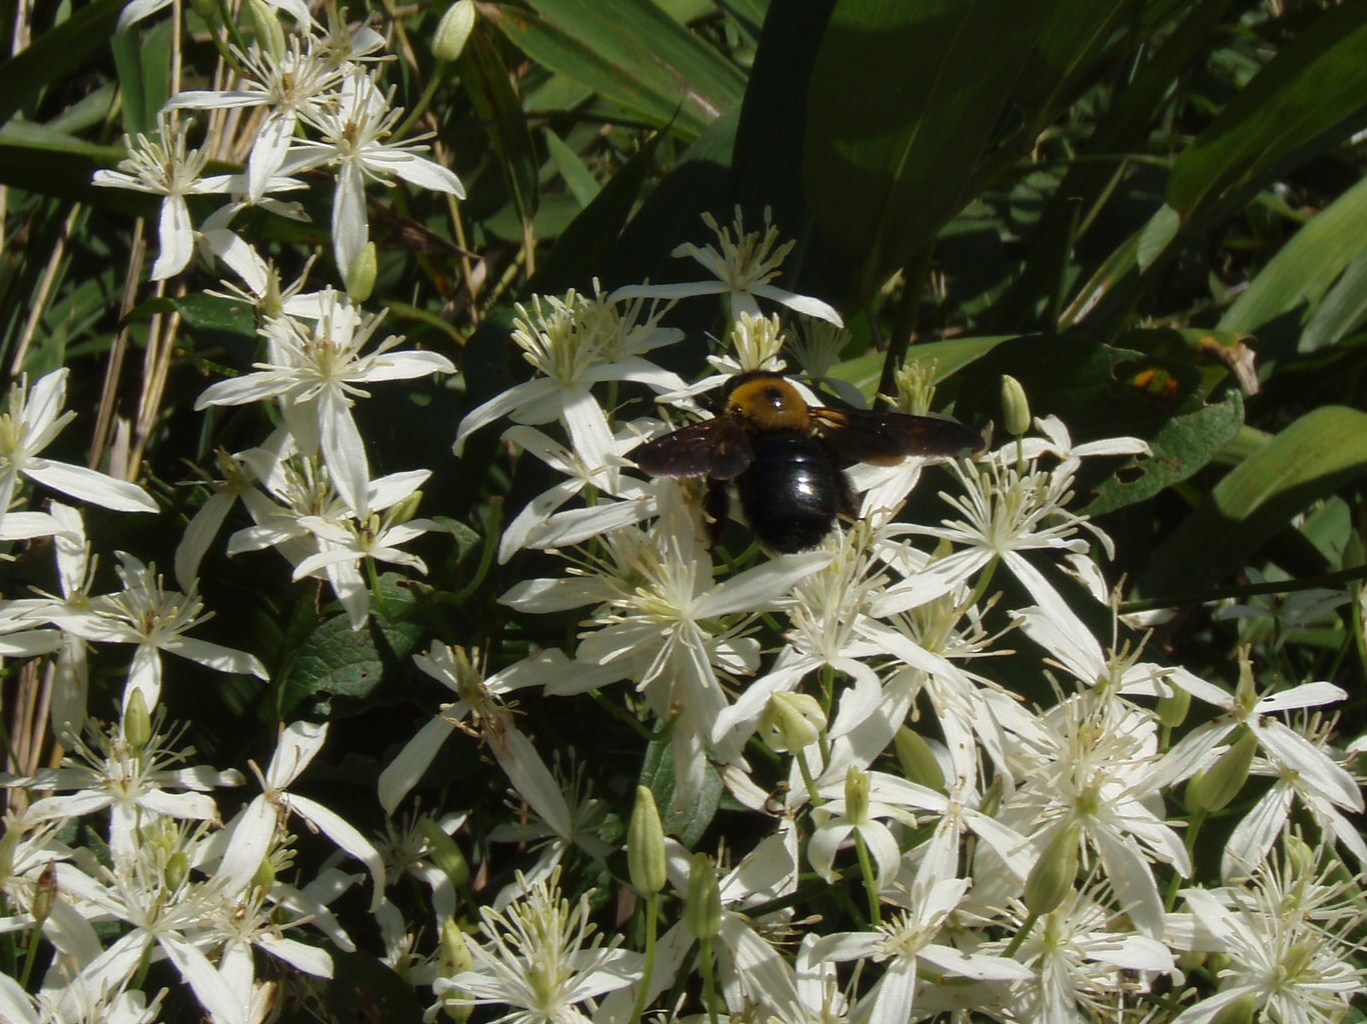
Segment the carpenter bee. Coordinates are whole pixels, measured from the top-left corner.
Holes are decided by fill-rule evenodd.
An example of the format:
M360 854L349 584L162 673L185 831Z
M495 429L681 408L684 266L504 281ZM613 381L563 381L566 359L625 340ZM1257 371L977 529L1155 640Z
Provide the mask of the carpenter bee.
M886 465L898 464L906 455L951 456L982 447L982 439L966 427L947 420L889 412L860 411L808 405L796 387L778 373L755 371L734 376L723 392L723 410L712 419L689 425L640 446L628 457L649 475L667 477L707 477L708 483L707 511L718 533L725 521L728 501L725 483L734 481L741 506L754 534L766 547L788 554L816 546L832 528L838 515L856 518L857 508L839 459Z

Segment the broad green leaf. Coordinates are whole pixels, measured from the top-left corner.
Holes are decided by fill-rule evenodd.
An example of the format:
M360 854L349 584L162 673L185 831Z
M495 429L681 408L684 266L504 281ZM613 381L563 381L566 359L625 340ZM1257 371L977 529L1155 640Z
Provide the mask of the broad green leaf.
M663 828L666 834L676 837L686 848L692 849L701 839L715 816L723 793L720 777L709 764L705 771L701 793L687 803L679 802L670 739L666 736L652 741L647 747L638 783L650 789L660 814Z
M1277 318L1293 312L1303 305L1313 306L1322 298L1345 267L1367 248L1367 179L1363 179L1299 229L1258 274L1221 319L1219 327L1224 330L1255 333Z
M405 665L424 637L423 627L411 618L416 601L413 589L394 573L381 576L382 602L372 595L370 622L357 631L352 629L345 614L335 615L320 624L292 650L290 660L273 682L279 689L279 712L284 719L305 702L326 702L339 697L359 704L370 700L392 666Z
M170 50L172 22L164 21L113 35L110 41L121 91L123 131L131 135L153 133L157 127L157 116L170 94Z
M803 182L803 159L811 73L834 0L813 0L798 4L779 4L764 21L740 115L731 167L731 197L750 223L758 224L767 212L782 238L795 242L776 284L799 293L816 296L841 309L854 304L854 286L851 263L833 251L821 234L814 229Z
M1367 414L1343 406L1326 406L1311 411L1285 428L1211 489L1207 498L1155 553L1142 583L1143 594L1155 597L1185 594L1234 570L1289 524L1293 517L1317 501L1328 497L1345 485L1367 475Z
M544 135L549 155L569 190L581 208L587 207L599 192L600 185L578 154L553 131L547 128Z
M593 89L606 99L690 138L697 136L706 124L737 103L744 90L744 76L718 53L648 0L536 0L533 11L506 5L489 5L485 16L534 60Z
M1367 252L1359 252L1311 315L1302 333L1298 347L1301 352L1311 352L1336 344L1367 320Z
M928 369L933 368L936 382L943 381L1000 345L1019 336L1015 335L968 337L913 345L908 350L906 362ZM872 353L843 362L832 369L832 377L853 384L867 398L872 399L880 381L884 359L883 353Z
M462 81L477 115L485 126L508 185L522 226L530 225L539 205L539 162L523 110L504 63L480 24L476 25L459 60Z
M0 183L34 193L71 201L80 201L134 215L155 213L157 206L156 198L122 189L96 187L91 183L94 172L100 168L114 166L127 155L125 147L94 145L48 129L40 125L12 122L0 130Z
M1154 113L1178 80L1196 66L1220 37L1214 31L1231 0L1200 0L1184 4L1184 18L1143 62L1127 82L1115 88L1108 108L1101 114L1089 139L1080 144L1080 159L1070 165L1031 235L1026 264L1018 278L995 304L986 326L987 330L1019 328L1031 322L1041 295L1053 292L1061 278L1060 269L1071 257L1075 241L1103 220L1098 216L1115 194L1114 187L1127 169L1122 154L1145 151ZM1059 324L1040 323L1044 329L1055 329ZM1150 263L1158 255L1148 249Z
M595 270L622 230L639 195L643 183L653 163L660 136L657 134L616 173L559 236L549 253L540 261L535 275L525 288L528 293L560 293L572 287L586 290L591 288Z
M1173 416L1149 441L1151 455L1136 462L1131 470L1111 477L1097 487L1095 498L1082 510L1085 514L1096 516L1151 498L1167 487L1187 479L1214 460L1215 456L1236 436L1243 423L1244 409L1242 393L1232 388L1225 401L1202 406L1194 411Z
M1098 65L1123 36L1139 5L1138 0L1060 0L1051 10L1035 36L1034 45L1026 60L1012 99L1033 129L1048 124L1078 89L1094 76Z
M982 157L997 139L998 127L1037 32L1060 2L1049 0L1024 5L1006 0L843 0L837 3L821 43L811 81L804 170L807 199L818 228L838 251L858 266L858 298L868 300L892 274L923 249L970 198L969 184Z
M0 64L0 124L6 124L25 103L35 101L49 85L67 79L88 62L103 56L107 51L114 26L126 0L96 0L75 12L63 22L39 34L27 48Z
M1168 184L1166 201L1186 218L1226 196L1247 188L1292 155L1334 129L1360 124L1367 112L1367 3L1349 2L1327 8L1246 84L1178 159Z

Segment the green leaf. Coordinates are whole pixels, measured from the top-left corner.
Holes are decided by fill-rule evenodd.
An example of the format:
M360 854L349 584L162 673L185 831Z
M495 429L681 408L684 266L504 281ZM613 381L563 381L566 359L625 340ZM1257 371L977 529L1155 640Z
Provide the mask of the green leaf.
M638 784L650 789L660 813L665 834L675 836L687 849L693 849L707 830L716 814L723 792L721 780L716 771L709 765L705 768L701 793L687 803L679 801L670 740L666 737L653 740L648 745Z
M382 601L372 596L370 621L358 631L351 628L346 614L336 615L317 626L294 649L288 664L274 681L280 690L279 713L286 720L305 702L323 702L337 697L362 706L372 699L388 672L407 664L409 657L415 652L426 631L410 618L416 604L414 591L395 574L381 576Z
M744 76L718 53L648 0L534 0L534 11L503 5L485 7L487 19L537 62L584 84L608 100L644 116L659 127L667 126L687 138L697 137L705 125L736 104L744 91Z
M1095 74L1098 67L1124 34L1139 5L1138 0L1059 0L1047 14L1037 32L1012 96L1012 103L1021 110L1031 128L1030 135L1054 120L1057 114Z
M7 123L25 103L34 102L48 86L71 76L89 62L103 56L107 51L114 26L126 0L96 0L75 12L64 21L34 38L30 46L0 64L0 125Z
M569 190L579 204L581 208L587 207L601 190L599 184L577 153L572 149L553 131L548 128L544 134L548 153Z
M112 166L127 155L124 147L94 145L38 125L12 121L0 131L0 183L38 194L74 201L80 201L134 215L156 212L157 204L155 198L119 189L94 187L91 182L95 170Z
M1225 197L1246 190L1287 159L1336 128L1355 126L1364 120L1367 87L1367 3L1351 2L1329 7L1283 49L1233 97L1217 117L1179 157L1168 183L1167 202L1187 219Z
M522 226L530 225L538 207L539 197L539 161L520 101L512 85L508 70L480 24L476 25L459 60L461 77L476 114L485 126L508 185Z
M1193 412L1175 415L1149 440L1151 456L1135 461L1133 470L1121 470L1097 487L1095 498L1082 510L1085 515L1097 516L1150 498L1166 488L1189 478L1206 465L1237 435L1243 423L1244 405L1241 391L1230 390L1225 401L1201 406Z
M891 275L925 247L971 197L968 186L981 159L998 137L998 127L1037 32L1059 0L1022 4L1007 0L842 0L836 6L818 52L810 88L804 172L807 197L817 226L837 250L858 266L858 299L868 300Z
M1157 597L1184 594L1236 569L1279 532L1287 528L1295 514L1367 474L1367 414L1340 405L1314 409L1288 426L1216 484L1193 514L1156 551L1141 585L1144 594Z
M1345 267L1367 248L1367 179L1363 179L1299 229L1258 274L1220 320L1219 327L1223 330L1253 333L1304 305L1313 306L1322 298Z
M1338 343L1367 320L1367 252L1360 252L1352 261L1309 318L1302 333L1298 347L1300 352L1312 352Z
M591 288L594 272L621 232L638 197L646 176L653 164L660 137L657 133L612 178L560 235L552 249L539 263L536 273L526 288L527 293L561 293L572 287L584 290Z
M999 345L1019 337L1018 335L955 338L951 340L920 343L909 348L904 362L935 370L935 382L943 381L990 352ZM881 353L870 353L841 363L832 369L831 376L853 385L871 400L880 381L885 355Z

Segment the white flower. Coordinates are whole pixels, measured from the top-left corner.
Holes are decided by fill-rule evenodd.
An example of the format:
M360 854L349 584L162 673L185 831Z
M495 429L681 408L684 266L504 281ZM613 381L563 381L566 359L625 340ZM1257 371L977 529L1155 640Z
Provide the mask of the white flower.
M1034 973L1017 961L981 953L969 954L945 942L942 932L949 915L960 905L969 883L967 879L951 878L929 881L912 887L909 909L899 914L875 931L831 934L816 942L815 958L845 961L860 959L883 963L886 967L869 998L868 1024L904 1024L913 1003L919 973L923 968L973 980L1025 981L1032 978Z
M661 394L685 388L680 377L640 357L644 353L683 338L681 330L659 327L660 310L644 311L640 302L621 307L599 295L592 297L571 291L563 298L534 295L529 306L518 305L512 339L523 351L524 357L541 375L508 389L470 412L459 426L453 451L459 456L470 434L507 414L517 423L539 425L558 420L565 426L575 453L590 470L609 466L609 481L615 473L613 436L605 413L591 393L593 385L623 380L643 384Z
M184 635L189 630L209 618L193 586L187 594L166 589L154 566L148 566L127 552L117 552L121 564L117 571L125 587L122 592L92 598L86 610L53 607L48 613L55 625L90 642L127 643L137 645L127 677L123 699L125 708L134 690L141 690L149 709L159 701L162 677L161 652L174 654L220 672L250 674L264 680L268 674L259 660L246 652Z
M527 426L513 426L503 436L568 478L532 499L504 529L498 552L499 563L505 563L519 550L525 548L545 549L572 546L602 533L639 522L657 513L654 487L609 471L609 465L588 466L579 454L558 443L542 432ZM561 507L587 488L604 491L624 501L607 500L600 492L595 503L559 513ZM614 439L613 454L620 456L639 444L642 438L638 433L620 430Z
M0 523L5 519L21 476L70 496L118 511L157 512L157 505L141 488L90 469L44 458L40 454L75 416L74 412L64 411L68 370L63 368L43 376L30 390L26 377L11 388L8 397L8 409L0 418Z
M677 257L691 257L713 275L715 280L695 283L628 286L614 292L612 298L659 298L674 299L711 294L727 295L730 299L732 320L738 320L744 313L757 318L762 314L756 298L768 299L808 316L842 327L844 323L835 309L823 301L786 290L769 283L778 276L783 260L795 245L793 240L778 246L779 231L771 225L767 208L764 232L745 232L741 211L737 208L733 224L722 229L709 212L702 215L704 222L717 236L718 246L685 243L675 248L672 254Z
M130 0L121 13L116 27L119 32L125 31L132 25L171 5L172 0ZM310 21L307 0L264 0L269 6L289 13L299 25L308 25Z
M368 179L392 186L395 176L421 188L465 198L464 188L455 173L418 154L428 148L415 139L398 142L386 142L403 114L402 108L391 108L388 96L378 87L372 74L357 66L342 83L336 106L322 109L301 108L298 115L321 133L322 141L298 140L281 168L283 174L325 165L336 166L338 183L334 199L332 225L335 261L343 279L347 281L369 240L365 188Z
M228 893L239 892L249 883L292 814L301 817L313 828L324 833L343 850L364 864L374 883L372 910L379 905L384 893L384 866L374 847L357 829L335 812L314 800L286 791L304 771L322 747L327 737L327 724L295 722L281 730L278 746L264 775L257 774L263 790L226 827L230 839L215 879Z
M235 175L200 176L208 161L207 152L189 147L186 138L190 125L189 121L170 123L164 115L159 115L158 132L153 138L142 134L125 140L130 156L120 163L118 171L104 169L96 171L92 182L98 186L123 188L163 196L159 222L159 254L151 273L152 280L162 280L183 271L193 254L194 238L186 196L232 192L236 186Z
M1185 878L1192 868L1181 839L1162 816L1157 727L1151 712L1129 704L1113 692L1100 688L1080 691L1039 715L1034 729L1016 735L1011 756L1014 777L1020 781L1020 788L1004 805L998 820L1030 837L1034 849L1021 851L1020 860L1033 862L1059 831L1076 821L1082 843L1095 852L1115 893L1141 932L1155 936L1162 928L1163 902L1149 861L1156 860L1172 865Z
M343 72L331 54L314 39L302 43L299 36L290 36L288 50L278 58L253 44L245 53L234 51L246 73L240 89L182 92L171 98L167 108L222 109L262 106L270 108L264 122L257 130L252 150L247 162L247 196L254 203L261 199L271 178L276 175L287 157L301 116L315 121L326 113L333 99L331 92L343 78Z
M705 767L704 754L716 717L729 704L719 677L754 671L759 659L756 642L744 635L754 616L777 605L796 581L824 564L831 555L819 551L776 558L715 584L711 557L672 485L660 494L661 517L650 531L628 526L602 538L608 557L590 566L591 575L584 579L534 580L517 585L501 600L524 611L556 610L591 604L603 605L590 621L599 627L583 634L575 660L607 671L581 679L570 676L547 690L565 695L623 677L633 680L661 721L671 721L671 744L682 802L700 791ZM742 739L715 753L724 763L739 760Z
M391 334L364 356L361 351L382 322L383 314L366 317L344 295L327 291L316 326L285 313L268 321L261 332L267 341L267 362L255 364L257 371L211 385L196 401L197 411L212 405L233 405L278 398L288 427L304 452L322 451L336 489L360 518L368 513L367 489L370 482L364 442L350 412L354 400L369 396L361 385L374 382L411 379L435 372L454 372L453 363L437 353L422 351L391 351L405 339Z
M643 967L641 955L616 948L615 943L603 946L589 918L589 894L582 894L574 904L561 896L558 870L550 878L529 884L519 876L525 895L500 912L482 906L480 928L484 942L466 941L474 967L449 978L439 979L434 987L441 999L439 1005L452 1009L486 1005L508 1008L498 1019L509 1024L590 1024L591 1016L579 1008L599 996L627 986L639 978Z
M1225 1005L1250 996L1259 1020L1328 1024L1343 1020L1351 1002L1360 996L1367 981L1367 972L1354 962L1356 950L1351 920L1330 932L1302 913L1273 899L1285 891L1281 888L1265 889L1257 885L1246 889L1227 889L1216 892L1197 889L1182 890L1188 913L1174 916L1175 942L1180 947L1224 953L1226 966L1221 970L1219 992L1181 1013L1172 1024L1201 1024L1212 1019Z
M159 818L218 821L218 808L207 792L216 787L241 785L243 778L237 771L220 772L206 766L180 767L194 751L170 749L167 736L156 730L144 747L134 750L122 735L122 726L116 723L106 732L99 733L93 748L81 739L60 768L39 770L33 777L9 780L8 784L39 790L73 791L36 800L28 812L37 820L74 820L106 810L110 811L109 846L116 860L134 856L138 829Z

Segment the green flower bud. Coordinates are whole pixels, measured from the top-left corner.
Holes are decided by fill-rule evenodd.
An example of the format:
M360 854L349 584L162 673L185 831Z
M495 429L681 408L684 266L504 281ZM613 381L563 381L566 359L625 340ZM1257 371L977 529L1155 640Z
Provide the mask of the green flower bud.
M219 6L217 0L191 0L190 9L209 26L214 27L219 24Z
M347 295L356 304L364 303L371 296L378 273L377 252L374 242L368 242L349 267L344 269Z
M1189 692L1169 682L1170 693L1160 698L1156 706L1156 714L1160 724L1167 728L1174 728L1178 726L1186 719L1191 703L1191 696Z
M1248 992L1222 1007L1215 1015L1210 1018L1210 1024L1252 1024L1257 1006L1256 996Z
M426 843L428 856L457 888L465 886L469 882L470 874L469 865L458 844L431 817L424 815L417 819L417 826Z
M265 892L269 892L273 889L276 879L275 867L271 859L268 855L261 862L253 876L250 884L252 888Z
M667 882L664 834L657 806L652 793L648 787L638 785L635 805L630 819L627 843L629 876L633 887L642 894L659 893Z
M253 26L258 47L278 62L285 56L286 50L284 31L276 13L262 0L247 0L247 7Z
M461 54L475 25L477 13L473 0L458 0L445 13L441 19L433 36L432 51L437 60L444 62L454 62Z
M1001 375L1001 400L1003 409L1005 430L1014 437L1022 437L1029 429L1031 421L1031 412L1027 395L1019 381L1008 375Z
M464 933L454 919L449 917L442 921L439 950L441 972L444 977L452 977L473 968L473 958L469 951L468 942ZM466 1022L475 1007L471 1005L454 1005L448 1003L443 1006L446 1017L458 1022ZM452 990L447 993L448 997L463 994L458 990Z
M826 724L826 717L818 701L809 695L789 692L778 692L771 695L759 720L758 729L765 743L776 752L799 751L816 741Z
M904 725L898 731L894 739L895 752L904 776L907 780L942 793L946 791L944 775L934 751L924 737Z
M854 765L850 765L847 771L845 782L846 820L860 825L868 821L870 782L868 774Z
M698 853L692 858L687 886L685 922L692 934L699 939L710 939L720 932L722 910L718 878L711 860L703 853Z
M185 882L189 876L190 866L188 858L183 850L176 850L167 860L163 873L163 880L168 890L175 893Z
M141 688L134 688L124 709L123 722L123 731L124 739L136 754L140 755L151 739L152 731L150 715L144 694Z
M1075 820L1071 820L1059 829L1039 857L1025 883L1023 900L1028 912L1043 916L1058 908L1073 889L1079 865L1078 846L1080 827Z
M1191 812L1213 812L1221 810L1239 793L1249 776L1252 761L1257 748L1257 738L1251 730L1244 730L1238 740L1207 770L1196 774L1188 783L1185 794L1185 803Z

